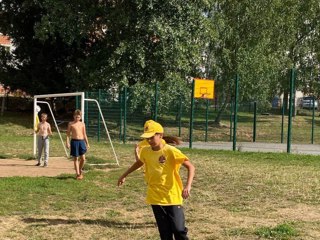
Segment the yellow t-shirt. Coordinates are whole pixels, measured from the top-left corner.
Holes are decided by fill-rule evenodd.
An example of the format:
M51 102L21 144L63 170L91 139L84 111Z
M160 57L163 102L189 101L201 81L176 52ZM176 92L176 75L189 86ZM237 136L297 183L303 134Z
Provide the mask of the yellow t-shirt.
M188 159L180 150L172 146L165 144L161 150L157 151L153 151L151 147L145 147L141 150L140 159L145 165L145 177L147 184L147 192L146 203L154 205L181 205L183 201L182 196L183 185L180 177L179 172L181 165L184 161ZM160 162L164 159L163 163Z
M139 149L139 153L138 155L140 156L142 148L147 147L151 146L150 145L149 142L145 139L144 139L138 143ZM166 144L165 140L163 139L161 140L162 144Z

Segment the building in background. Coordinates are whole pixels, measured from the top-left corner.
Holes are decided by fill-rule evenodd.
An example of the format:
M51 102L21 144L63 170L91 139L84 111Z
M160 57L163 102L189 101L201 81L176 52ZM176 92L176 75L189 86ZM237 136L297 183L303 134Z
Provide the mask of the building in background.
M15 49L14 48L12 41L9 37L4 35L0 33L0 46L1 48L5 48L6 51L11 52ZM0 96L3 96L11 90L7 87L6 89L4 86L1 82L1 78L0 81Z
M8 36L2 35L0 32L0 46L5 48L7 51L12 52L14 48L14 47L11 40Z

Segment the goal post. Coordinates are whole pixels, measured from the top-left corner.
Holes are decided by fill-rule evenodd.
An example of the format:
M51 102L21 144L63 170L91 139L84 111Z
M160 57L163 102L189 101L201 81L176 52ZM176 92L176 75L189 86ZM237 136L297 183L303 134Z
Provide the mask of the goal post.
M86 99L84 100L90 102L88 101L94 102L96 103L100 114L100 116L103 122L103 124L105 128L110 144L111 147L116 160L117 165L119 166L119 164L117 156L114 149L113 144L111 140L111 138L106 124L105 121L104 117L102 113L100 105L98 101L94 99Z
M80 96L81 98L81 105L82 119L84 119L84 92L77 92L75 93L65 93L51 94L35 95L34 98L33 117L33 124L34 128L36 124L37 109L38 103L44 103L48 105L49 107L50 112L54 121L60 138L62 142L62 144L65 150L67 157L69 157L69 156L65 148L65 146L63 143L62 137L58 128L56 124L56 121L49 103L47 102L38 100L38 99L53 98L59 97L63 97ZM33 148L33 153L36 158L36 134L34 131Z
M56 128L59 136L67 157L69 157L69 155L66 149L63 139L59 130L58 125L50 105L48 102L40 100L39 99L51 98L66 97L79 97L81 98L80 103L80 107L82 115L82 119L84 122L85 105L85 101L90 102L95 102L97 105L99 110L100 116L101 117L111 146L117 165L119 165L118 159L113 146L111 138L100 107L99 102L94 99L85 99L85 95L84 92L77 92L73 93L63 93L51 94L35 95L34 97L33 118L33 126L35 126L37 121L36 119L38 112L37 113L37 108L38 104L46 104L48 107ZM34 131L33 152L33 153L36 158L36 134Z

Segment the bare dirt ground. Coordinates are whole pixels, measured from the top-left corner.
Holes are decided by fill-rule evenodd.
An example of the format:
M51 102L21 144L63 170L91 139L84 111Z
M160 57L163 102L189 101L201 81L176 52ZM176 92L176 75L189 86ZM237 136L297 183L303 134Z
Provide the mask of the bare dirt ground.
M44 176L57 176L64 173L71 174L75 173L74 166L72 161L66 158L60 157L50 157L48 167L36 166L34 165L38 162L34 160L14 159L0 159L0 177L23 176L35 177Z

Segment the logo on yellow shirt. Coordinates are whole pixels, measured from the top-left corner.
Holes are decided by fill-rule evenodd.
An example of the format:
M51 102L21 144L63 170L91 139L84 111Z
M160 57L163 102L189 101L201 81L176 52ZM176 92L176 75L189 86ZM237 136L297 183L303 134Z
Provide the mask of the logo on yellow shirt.
M166 158L164 157L166 156L161 155L159 158L159 163L163 164L164 163L165 163Z

